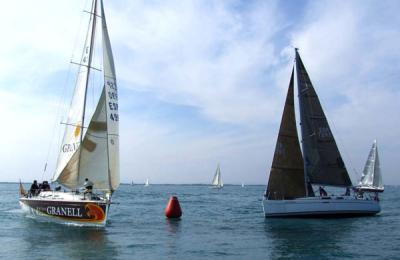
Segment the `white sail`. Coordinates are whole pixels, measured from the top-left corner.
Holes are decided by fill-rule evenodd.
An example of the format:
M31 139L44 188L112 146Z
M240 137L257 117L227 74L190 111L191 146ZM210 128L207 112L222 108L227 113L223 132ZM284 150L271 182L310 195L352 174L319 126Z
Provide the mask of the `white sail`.
M103 58L104 80L104 88L106 100L107 122L107 130L108 136L107 140L108 144L108 154L109 170L108 168L109 186L110 190L116 190L120 183L119 164L119 125L118 90L116 80L116 76L113 56L106 21L103 4L103 1L101 0L101 9L103 41Z
M95 16L91 16L81 59L74 92L70 106L67 121L65 124L65 130L60 152L58 158L56 170L53 180L56 181L60 176L62 172L68 172L68 177L64 175L65 182L71 182L77 179L78 173L78 158L79 153L77 153L79 147L82 139L83 131L82 123L84 114L85 100L86 91L88 78L89 62L92 51L92 35L94 31ZM92 13L95 9L95 3L92 7Z
M57 169L53 180L69 188L74 189L78 188L84 181L86 177L93 182L95 189L107 192L113 192L119 185L119 130L118 97L114 64L110 42L108 34L102 0L100 0L100 4L101 16L98 15L98 11L97 1L93 2L92 14L87 39L91 39L89 45L85 44L85 50L82 61L86 60L85 55L89 47L88 63L80 66L86 68L86 77L81 76L81 70L79 74L73 100L70 111L75 115L79 111L81 119L79 122L84 122L85 98L89 71L91 64L91 59L96 20L101 18L102 24L103 62L104 83L102 91L96 108L85 133L75 129L81 129L81 126L75 128L72 137L71 132L71 125L76 125L76 123L70 123L70 118L66 129L62 147L71 147L68 142L76 141L68 153L66 153L62 150L59 157ZM76 137L78 131L82 142ZM73 121L80 116L72 117ZM74 102L78 97L80 102Z
M366 162L360 182L360 185L363 186L372 187L383 188L383 185L381 173L380 169L378 152L377 143L375 139L371 149Z
M218 166L212 182L212 185L218 187L223 187L223 184L221 176L220 168L219 164Z
M149 179L147 178L145 182L145 185L143 186L149 186Z

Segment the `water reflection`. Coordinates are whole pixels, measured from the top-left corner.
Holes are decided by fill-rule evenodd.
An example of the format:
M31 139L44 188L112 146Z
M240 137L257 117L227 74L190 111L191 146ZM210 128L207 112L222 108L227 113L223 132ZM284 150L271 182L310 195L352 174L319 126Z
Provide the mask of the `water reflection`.
M38 257L43 258L47 256L54 258L59 257L63 257L75 259L86 259L101 256L108 259L114 258L118 256L118 252L113 242L109 241L107 238L107 229L103 228L95 228L71 226L48 222L41 222L34 219L25 218L24 223L26 227L23 237L25 242L27 245L27 255L31 255L35 256L36 252ZM54 250L48 250L49 246Z
M168 259L174 259L178 258L178 256L180 248L180 243L181 225L181 219L166 219L166 226L167 234L168 234L166 243L167 247L166 249L167 253L166 255Z
M271 242L272 247L270 253L270 258L285 257L312 257L316 258L326 256L327 251L331 255L339 255L344 256L346 248L343 248L343 240L352 234L357 225L357 218L350 218L346 219L265 219L265 233Z
M181 220L180 218L178 219L166 219L166 223L167 231L171 234L175 234L180 232L181 228Z

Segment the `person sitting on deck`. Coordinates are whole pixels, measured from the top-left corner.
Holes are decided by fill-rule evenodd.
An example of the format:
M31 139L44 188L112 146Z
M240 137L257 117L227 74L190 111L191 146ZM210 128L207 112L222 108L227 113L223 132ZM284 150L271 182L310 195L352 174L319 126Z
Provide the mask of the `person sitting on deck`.
M93 186L93 182L92 182L87 178L86 178L84 183L83 185L85 189L84 192L84 199L86 196L86 194L90 194L90 195L92 194Z
M51 191L51 188L48 182L49 181L43 181L41 189L43 189L43 191Z
M327 193L320 185L319 189L320 195L321 197L325 197L329 195Z
M38 194L39 188L38 183L37 185L37 180L34 180L34 181L31 186L29 191L29 195L32 196L36 196Z

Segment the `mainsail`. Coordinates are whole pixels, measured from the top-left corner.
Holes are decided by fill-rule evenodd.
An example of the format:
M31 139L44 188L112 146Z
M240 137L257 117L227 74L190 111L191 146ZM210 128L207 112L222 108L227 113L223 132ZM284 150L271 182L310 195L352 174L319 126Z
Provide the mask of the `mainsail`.
M212 184L214 186L222 187L223 185L222 179L221 178L221 174L220 167L218 164L218 168L217 166L216 172L213 179Z
M73 98L71 105L67 123L55 174L53 180L69 188L74 189L78 188L84 182L85 178L89 178L94 184L95 189L107 192L113 192L119 185L119 132L118 97L114 64L110 41L108 33L102 0L98 1L93 2L90 22ZM84 122L85 117L86 95L88 85L89 75L91 70L94 38L97 19L101 19L101 23L103 50L103 63L104 83L102 91L96 108L85 133L81 130L85 129ZM100 7L97 5L100 1Z
M306 196L304 173L303 160L300 148L296 126L294 104L294 70L293 68L291 76L285 104L280 126L278 137L276 144L275 151L268 182L267 193L267 198L271 200L280 199L292 199Z
M308 181L312 184L339 186L347 187L352 185L351 181L335 141L317 95L297 50L296 48L296 68L299 97L303 153L305 170Z
M361 186L366 186L370 187L383 188L383 185L379 161L377 143L375 139L369 154L364 168L362 177L360 183Z

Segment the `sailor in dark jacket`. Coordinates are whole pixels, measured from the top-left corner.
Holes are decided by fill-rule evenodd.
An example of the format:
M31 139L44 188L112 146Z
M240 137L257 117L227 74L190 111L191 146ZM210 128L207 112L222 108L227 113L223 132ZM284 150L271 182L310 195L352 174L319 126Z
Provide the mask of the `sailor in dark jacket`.
M36 196L38 193L39 187L37 183L37 179L36 181L35 179L31 186L29 191L29 195L32 196Z

